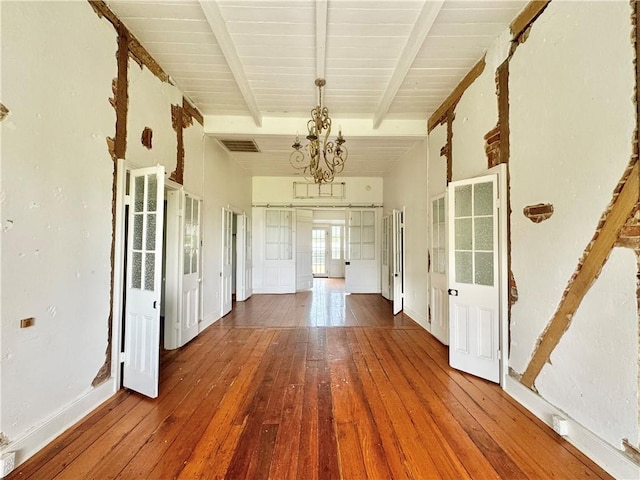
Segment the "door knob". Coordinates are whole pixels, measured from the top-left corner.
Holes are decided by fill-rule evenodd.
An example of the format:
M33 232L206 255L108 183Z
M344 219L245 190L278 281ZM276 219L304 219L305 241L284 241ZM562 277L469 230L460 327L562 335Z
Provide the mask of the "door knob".
M449 289L448 292L449 295L452 296L458 296L458 290L454 289Z

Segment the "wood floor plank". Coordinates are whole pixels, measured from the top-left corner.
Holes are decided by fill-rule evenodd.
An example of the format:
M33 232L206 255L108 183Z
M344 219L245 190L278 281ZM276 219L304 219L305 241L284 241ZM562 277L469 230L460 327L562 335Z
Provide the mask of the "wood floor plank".
M612 478L493 384L449 368L448 349L404 314L392 315L391 304L379 295L345 295L338 280L319 281L317 290L294 295L255 295L247 301L235 304L233 311L179 350L161 352L160 398L150 400L130 391L122 391L9 475L6 479L186 479L208 478L297 480L356 479L539 479Z

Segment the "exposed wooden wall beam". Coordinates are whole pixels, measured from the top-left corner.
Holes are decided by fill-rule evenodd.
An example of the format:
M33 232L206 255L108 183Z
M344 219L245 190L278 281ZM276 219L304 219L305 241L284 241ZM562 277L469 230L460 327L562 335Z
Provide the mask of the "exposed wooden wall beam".
M416 21L394 71L375 113L373 121L373 128L377 129L385 117L396 95L406 76L418 53L430 31L442 7L444 0L433 1L425 2L418 18Z
M539 374L570 324L574 315L586 294L595 280L599 275L617 240L620 231L634 211L639 201L640 185L640 164L636 158L631 171L626 171L622 181L623 185L611 208L602 218L599 231L587 248L582 263L574 274L552 319L543 333L528 365L521 379L521 383L531 388Z
M525 6L525 7L517 17L511 22L510 29L511 33L514 40L518 38L522 33L542 12L552 0L533 0Z
M445 121L447 116L447 112L456 105L466 90L483 72L486 64L484 55L483 58L472 68L440 106L431 116L428 121L428 132L430 132L438 125Z

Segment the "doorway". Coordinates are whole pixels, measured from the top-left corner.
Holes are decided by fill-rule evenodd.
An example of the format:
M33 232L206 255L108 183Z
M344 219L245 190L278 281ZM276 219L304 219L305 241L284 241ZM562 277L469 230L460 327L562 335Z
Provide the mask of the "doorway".
M244 301L252 295L251 284L251 246L249 220L245 213L236 209L222 207L222 214L221 291L221 317L229 313L233 308L233 301Z
M327 261L329 257L328 245L329 233L328 229L324 228L313 228L312 233L312 269L313 277L328 277L328 270Z

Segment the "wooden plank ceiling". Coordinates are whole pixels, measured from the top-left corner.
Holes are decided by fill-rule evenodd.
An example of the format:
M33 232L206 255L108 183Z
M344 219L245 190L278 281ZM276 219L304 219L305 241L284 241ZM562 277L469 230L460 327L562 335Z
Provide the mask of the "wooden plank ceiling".
M256 141L261 153L233 153L233 157L252 175L294 175L296 171L289 165L289 155L296 131L304 132L310 111L317 102L316 77L327 78L324 99L335 127L342 125L350 157L343 175L364 176L384 176L404 153L425 137L427 119L528 2L520 0L495 1L417 0L253 0L148 1L107 0L108 4L205 116L205 132L218 139L250 139Z

